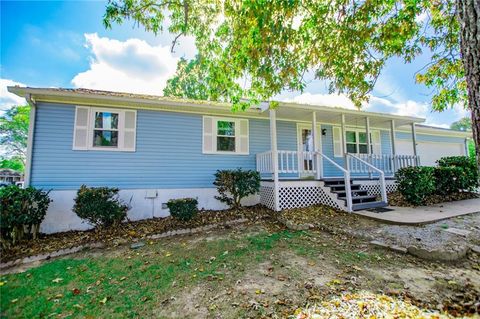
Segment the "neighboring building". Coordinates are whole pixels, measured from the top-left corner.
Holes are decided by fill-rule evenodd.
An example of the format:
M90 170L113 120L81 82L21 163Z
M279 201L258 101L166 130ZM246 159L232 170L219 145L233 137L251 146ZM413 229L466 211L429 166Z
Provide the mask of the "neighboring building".
M275 210L319 203L327 204L348 211L387 205L386 192L396 189L393 176L398 168L411 165L434 165L436 160L443 156L466 154L466 143L471 133L441 129L422 125L424 119L411 117L319 106L282 103L274 111L263 108L252 108L244 112L232 113L228 104L153 96L80 89L63 89L8 87L9 91L28 100L32 107L25 184L51 190L52 203L41 230L47 232L89 228L71 210L76 192L81 185L119 187L124 200L131 201L130 220L169 215L164 203L173 198L186 197L198 197L200 207L207 209L221 209L226 207L215 199L216 190L212 184L215 170L241 168L258 170L263 177L260 195L248 198L244 204L262 203ZM376 202L375 195L382 195L382 201Z
M20 172L16 171L12 169L0 169L0 184L15 184L22 181L23 179L23 174Z

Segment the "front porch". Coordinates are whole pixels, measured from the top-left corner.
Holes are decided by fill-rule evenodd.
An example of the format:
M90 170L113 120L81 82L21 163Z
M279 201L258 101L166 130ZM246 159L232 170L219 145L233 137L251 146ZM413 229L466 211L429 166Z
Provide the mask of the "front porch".
M387 193L396 190L394 175L399 168L420 165L420 158L417 154L415 123L422 121L416 118L312 106L296 106L292 107L282 107L269 110L270 126L270 150L256 154L256 168L262 178L260 195L262 204L276 211L316 204L324 204L349 212L362 209L386 206L388 202ZM277 140L277 123L288 118L297 122L297 149L278 149L278 143L286 144ZM412 136L414 155L396 154L395 143L395 131L398 126L410 126Z

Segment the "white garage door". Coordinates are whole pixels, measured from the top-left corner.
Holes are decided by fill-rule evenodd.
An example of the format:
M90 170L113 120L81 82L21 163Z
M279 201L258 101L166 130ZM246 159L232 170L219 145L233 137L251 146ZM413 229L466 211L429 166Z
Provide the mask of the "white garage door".
M417 142L417 148L418 154L420 158L421 165L428 166L432 166L436 165L436 161L442 157L449 156L454 156L465 155L465 147L463 143L445 143L425 142L419 141L421 142ZM411 141L403 140L396 140L396 153L400 155L413 155L413 147Z

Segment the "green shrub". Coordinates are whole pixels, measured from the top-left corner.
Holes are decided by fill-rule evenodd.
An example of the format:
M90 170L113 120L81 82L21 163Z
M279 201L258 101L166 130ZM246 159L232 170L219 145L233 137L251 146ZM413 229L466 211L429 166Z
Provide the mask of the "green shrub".
M421 166L416 167L407 167L399 169L395 174L398 190L409 203L416 205L424 204L426 198L431 195L436 191L436 186L433 167Z
M457 192L459 192L468 188L468 180L465 173L465 170L460 167L454 167L456 166L448 167L440 167L435 167L434 173L436 184L436 193L441 195L445 195Z
M435 175L436 175L438 187L437 187L440 194L445 194L462 191L471 191L478 187L478 174L475 159L464 156L453 156L449 157L443 157L437 161L438 167Z
M42 190L31 187L24 189L14 185L0 188L0 226L2 242L3 246L10 246L10 244L14 244L18 241L31 238L36 239L39 233L39 227L45 216L51 201L48 195L49 193Z
M217 199L233 208L237 208L241 206L241 199L253 194L258 193L260 188L260 175L257 171L249 170L243 171L241 168L234 170L218 170L215 174L215 180L213 184L217 187L218 192L220 195L214 197Z
M127 211L131 208L117 197L119 190L115 188L104 187L92 188L82 185L77 193L73 210L80 218L85 220L97 227L108 227L117 225L126 219Z
M167 202L167 206L169 209L172 217L185 221L187 221L191 219L197 214L198 210L198 201L193 198L182 198L180 199L172 199Z

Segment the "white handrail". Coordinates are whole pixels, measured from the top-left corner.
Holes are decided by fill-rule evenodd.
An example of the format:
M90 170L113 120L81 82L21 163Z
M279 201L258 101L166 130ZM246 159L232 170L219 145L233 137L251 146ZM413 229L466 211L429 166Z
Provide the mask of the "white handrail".
M348 153L346 155L348 161L348 157L351 157L356 160L360 162L371 169L379 173L380 177L379 178L380 184L380 188L382 199L383 202L388 203L387 194L386 195L385 177L384 172L380 169L376 167L364 160L352 154Z
M420 161L419 156L411 155L403 155L381 154L356 154L348 153L384 171L385 174L390 175L394 175L398 169L405 167L412 166L418 166ZM361 173L359 174L371 173L371 170L369 169L361 162L352 161L352 163L348 162L347 163L350 167L351 173Z
M341 166L337 163L322 153L321 152L317 152L315 153L325 159L343 172L344 176L345 189L347 202L347 208L348 212L352 212L353 211L352 196L351 192L350 175L350 171Z

